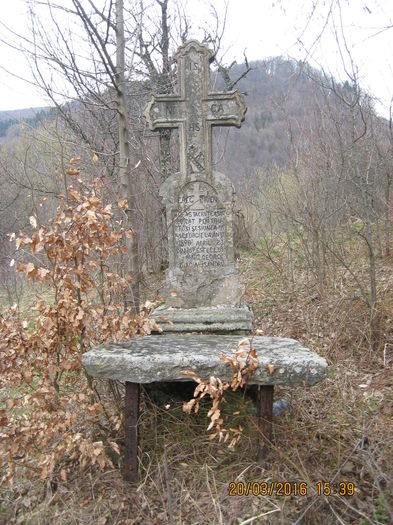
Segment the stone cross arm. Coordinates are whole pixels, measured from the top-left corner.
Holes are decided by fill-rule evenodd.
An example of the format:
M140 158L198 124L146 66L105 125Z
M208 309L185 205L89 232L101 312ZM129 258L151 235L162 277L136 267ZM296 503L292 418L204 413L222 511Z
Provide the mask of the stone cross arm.
M244 120L247 109L242 96L237 89L229 92L212 92L206 98L202 100L203 112L203 116L210 125L227 126L235 126L239 128ZM144 114L149 126L152 131L162 128L176 128L183 124L187 123L186 101L178 95L152 95L145 108Z
M206 47L195 41L189 41L179 48L175 56L178 64L178 94L152 95L145 108L144 114L151 130L166 128L179 128L180 141L180 171L187 176L191 176L195 171L195 166L198 165L198 175L204 178L211 178L212 172L212 149L211 126L235 126L240 127L245 115L247 108L242 96L237 90L229 92L210 92L210 63L213 58L213 53Z

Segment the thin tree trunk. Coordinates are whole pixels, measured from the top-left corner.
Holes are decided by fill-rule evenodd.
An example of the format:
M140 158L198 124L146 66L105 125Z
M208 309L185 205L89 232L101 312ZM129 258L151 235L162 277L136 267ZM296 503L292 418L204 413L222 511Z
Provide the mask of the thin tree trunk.
M135 181L132 177L130 165L129 124L127 109L127 98L125 76L125 48L124 25L124 11L123 0L116 0L116 68L118 116L119 132L119 175L122 193L127 199L128 205L126 209L127 224L127 228L133 230L134 234L133 240L126 238L127 255L126 260L126 272L130 274L133 278L131 289L126 295L125 302L125 306L132 309L136 314L139 310L140 278L139 270L138 247L138 240L136 228L132 226L135 224L136 205L135 198L136 193L135 188Z
M385 256L389 258L390 252L390 194L392 182L390 176L387 176L387 182L385 192L385 215L384 219L385 225L384 224L385 234L385 238L384 242L385 246Z

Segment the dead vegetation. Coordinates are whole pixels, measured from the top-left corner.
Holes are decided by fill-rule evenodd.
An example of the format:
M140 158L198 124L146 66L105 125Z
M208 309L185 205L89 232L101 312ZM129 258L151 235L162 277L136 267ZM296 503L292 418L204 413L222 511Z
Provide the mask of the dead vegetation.
M388 258L378 262L379 283L378 344L371 344L368 308L348 286L327 288L323 296L314 295L300 271L296 281L296 290L258 254L244 253L242 262L243 278L249 284L248 297L256 315L255 327L267 335L278 335L296 338L325 357L329 363L329 377L315 388L276 388L275 397L289 400L290 410L275 420L274 432L275 440L265 464L259 465L254 461L257 451L257 418L252 399L242 392L232 393L222 407L223 414L232 419L231 424L244 428L241 442L234 450L210 440L206 429L209 406L202 401L198 414L185 415L182 411L182 400L173 396L155 404L146 393L143 397L140 448L140 486L132 488L123 481L120 473L122 452L122 429L112 435L112 441L120 446L120 454L114 449L110 455L113 466L102 470L96 465L87 466L82 472L75 468L68 473L65 481L56 470L44 480L32 481L21 475L14 478L13 485L1 488L1 522L35 524L63 523L94 524L157 524L174 523L195 524L298 523L321 524L352 523L361 525L391 523L393 519L393 439L391 434L393 398L392 390L393 342L391 311L393 296L391 262ZM229 482L277 482L307 483L307 496L229 496ZM354 496L318 495L318 482L352 482L356 488Z

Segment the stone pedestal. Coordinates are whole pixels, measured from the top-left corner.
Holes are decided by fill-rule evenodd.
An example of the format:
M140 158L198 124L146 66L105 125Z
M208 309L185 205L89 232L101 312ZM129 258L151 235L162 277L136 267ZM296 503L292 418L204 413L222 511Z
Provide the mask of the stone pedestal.
M248 306L230 307L224 306L188 308L189 309L169 307L164 305L157 308L151 315L163 329L164 333L172 332L185 333L195 332L202 333L214 333L239 334L250 335L252 327L253 314Z
M126 451L124 459L124 475L126 480L136 483L138 479L138 429L139 407L139 385L148 383L189 381L189 376L183 372L191 369L198 377L208 380L212 375L228 382L233 374L233 369L220 359L221 352L232 357L232 350L238 348L239 337L227 335L205 335L163 334L135 338L120 344L103 345L93 349L82 356L82 363L89 375L99 378L125 381L126 386L125 409L125 438ZM252 345L256 350L258 358L258 365L248 383L260 385L258 427L259 446L257 455L258 461L262 461L267 455L273 439L272 426L274 385L309 386L316 384L327 376L328 369L326 360L303 346L295 340L282 338L257 336L252 338Z

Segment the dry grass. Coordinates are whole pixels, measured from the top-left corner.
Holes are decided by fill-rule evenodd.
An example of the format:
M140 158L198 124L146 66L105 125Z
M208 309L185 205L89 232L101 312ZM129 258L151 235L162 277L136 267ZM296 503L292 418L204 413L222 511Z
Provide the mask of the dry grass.
M200 414L188 416L182 413L180 399L159 404L153 403L146 394L143 398L141 420L140 459L140 485L132 488L121 479L119 458L114 470L103 472L95 470L75 474L66 483L56 479L49 483L34 483L19 478L12 489L1 488L0 523L53 524L167 524L245 524L361 524L393 523L393 440L392 429L393 407L393 335L392 330L393 278L389 261L381 262L379 270L380 300L377 345L370 340L367 308L347 282L345 287L331 286L322 297L312 292L305 278L298 276L296 290L280 275L270 273L267 279L261 258L249 255L243 262L244 279L250 284L250 299L257 317L256 326L266 334L295 337L322 355L329 361L329 378L314 388L276 388L275 397L288 399L292 410L275 420L275 443L265 464L259 466L255 461L258 437L255 412L249 399L233 395L228 401L227 411L229 415L240 406L245 434L238 448L232 451L208 440L205 429L208 421L205 407ZM307 496L268 497L260 496L228 496L229 481L271 482L286 481L307 483ZM317 481L353 482L356 489L353 497L317 496ZM165 473L165 456L167 462L168 478Z

